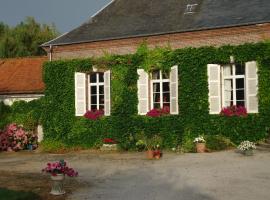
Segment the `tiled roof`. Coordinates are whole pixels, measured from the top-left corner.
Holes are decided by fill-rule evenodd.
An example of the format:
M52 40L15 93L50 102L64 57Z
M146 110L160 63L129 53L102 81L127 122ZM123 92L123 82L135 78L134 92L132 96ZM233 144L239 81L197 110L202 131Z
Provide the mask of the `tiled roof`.
M95 41L107 40L134 37L155 35L171 33L183 32L212 29L266 23L270 22L270 0L114 0L106 7L88 20L88 21L77 28L57 38L42 45L42 46L71 44Z
M33 58L24 58L4 59L0 59L0 94L34 94L32 93L38 94L43 93L45 86L42 80L42 69L43 63L47 60L47 57L35 57Z

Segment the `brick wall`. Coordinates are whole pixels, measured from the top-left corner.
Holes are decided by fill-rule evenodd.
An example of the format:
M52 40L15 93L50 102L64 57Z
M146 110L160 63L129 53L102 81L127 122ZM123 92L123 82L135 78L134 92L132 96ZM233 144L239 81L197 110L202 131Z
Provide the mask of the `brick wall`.
M252 25L239 27L225 28L210 30L197 31L182 33L176 33L145 37L141 37L103 41L85 43L68 45L58 46L53 46L53 54L52 56L53 60L61 59L82 58L90 57L95 56L101 56L105 53L118 54L123 54L134 53L139 45L143 42L146 41L151 48L158 46L166 46L170 45L173 49L180 48L190 47L211 46L220 46L229 44L233 45L237 45L245 43L256 42L262 41L270 38L270 23L266 23L264 24Z

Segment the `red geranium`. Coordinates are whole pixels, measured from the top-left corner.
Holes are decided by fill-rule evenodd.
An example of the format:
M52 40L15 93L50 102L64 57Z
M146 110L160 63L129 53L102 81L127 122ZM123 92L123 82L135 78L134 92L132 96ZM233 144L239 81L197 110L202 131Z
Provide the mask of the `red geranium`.
M170 114L170 108L169 106L165 106L161 109L155 108L149 111L146 115L150 117L158 117Z
M92 120L96 120L102 117L103 115L104 117L104 111L102 110L90 110L92 111L87 111L84 115L85 118Z
M117 141L113 140L115 139L109 138L105 138L103 141L104 144L117 144Z
M229 106L224 108L223 108L220 113L220 115L225 116L231 117L232 116L241 116L246 117L247 115L247 111L245 107L241 106Z

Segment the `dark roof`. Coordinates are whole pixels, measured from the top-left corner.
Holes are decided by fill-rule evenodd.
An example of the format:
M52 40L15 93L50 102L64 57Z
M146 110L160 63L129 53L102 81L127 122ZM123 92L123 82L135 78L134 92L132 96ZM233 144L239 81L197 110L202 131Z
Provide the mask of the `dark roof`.
M47 43L42 46L55 45L60 45L87 42L105 40L154 35L178 32L183 32L199 30L238 26L270 22L270 0L114 0L100 12L90 18L90 20L77 28ZM194 7L193 13L187 13L187 4L199 4Z
M49 58L45 57L37 57L35 58L22 58L4 59L0 59L0 94L39 94L44 92L45 87L42 78L42 73L43 63Z

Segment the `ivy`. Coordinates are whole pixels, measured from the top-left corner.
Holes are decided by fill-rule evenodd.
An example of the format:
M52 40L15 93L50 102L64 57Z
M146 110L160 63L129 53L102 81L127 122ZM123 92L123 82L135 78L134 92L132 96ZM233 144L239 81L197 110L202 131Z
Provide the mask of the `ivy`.
M121 142L125 146L138 132L150 136L157 134L163 138L165 148L174 147L182 142L183 138L187 132L189 137L194 137L200 134L215 135L224 135L236 143L245 140L255 141L265 137L269 128L270 120L270 44L266 42L254 44L246 44L238 46L225 46L218 48L211 47L191 48L173 50L169 48L157 48L150 51L145 44L140 47L134 55L107 55L102 58L95 58L48 62L44 66L44 80L46 87L42 118L45 134L45 139L59 140L67 145L73 146L92 147L108 136ZM227 117L216 115L209 115L207 68L207 64L212 63L224 64L229 62L232 54L237 62L243 63L254 60L258 61L259 67L259 114L249 114L247 118ZM173 65L178 65L179 71L179 115L154 118L137 115L137 106L138 102L137 95L137 69L142 67L145 71L150 72L155 69L161 69L168 72ZM75 117L74 76L75 71L90 72L94 66L100 69L110 69L112 73L111 89L112 93L112 112L110 117L105 117L97 121L92 121L79 117Z

